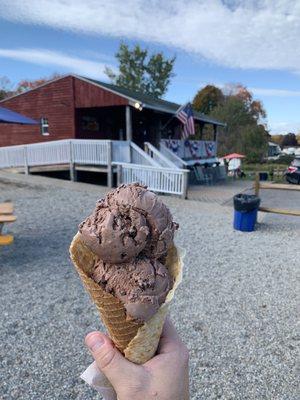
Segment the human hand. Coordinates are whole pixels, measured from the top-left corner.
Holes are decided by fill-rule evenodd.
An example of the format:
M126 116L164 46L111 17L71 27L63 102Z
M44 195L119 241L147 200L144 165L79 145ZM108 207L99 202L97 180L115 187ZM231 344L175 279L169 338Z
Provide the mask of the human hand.
M116 392L118 400L189 400L188 350L181 340L170 320L167 319L164 326L157 353L157 355L143 365L137 365L127 360L115 347L110 339L105 335L99 332L92 332L87 335L85 341L91 352L95 360L98 367L108 379Z

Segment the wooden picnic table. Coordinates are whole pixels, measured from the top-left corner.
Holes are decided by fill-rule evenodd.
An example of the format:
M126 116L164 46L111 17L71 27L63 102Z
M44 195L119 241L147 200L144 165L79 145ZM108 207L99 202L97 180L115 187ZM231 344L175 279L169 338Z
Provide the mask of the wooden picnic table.
M0 203L0 245L8 245L12 243L14 239L12 235L4 235L2 232L5 223L10 223L15 222L17 218L16 216L12 214L14 209L13 204L10 202L6 202L4 203Z
M3 202L5 203L0 203L0 214L12 214L14 209L13 204L10 202Z

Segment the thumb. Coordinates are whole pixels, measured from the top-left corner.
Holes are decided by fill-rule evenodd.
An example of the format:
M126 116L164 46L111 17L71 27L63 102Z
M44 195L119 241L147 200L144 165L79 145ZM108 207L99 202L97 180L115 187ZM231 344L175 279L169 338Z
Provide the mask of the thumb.
M139 367L127 360L125 358L115 347L110 339L105 335L99 332L91 332L85 337L85 342L97 364L98 368L101 370L111 383L116 391L120 390L127 383L134 379Z

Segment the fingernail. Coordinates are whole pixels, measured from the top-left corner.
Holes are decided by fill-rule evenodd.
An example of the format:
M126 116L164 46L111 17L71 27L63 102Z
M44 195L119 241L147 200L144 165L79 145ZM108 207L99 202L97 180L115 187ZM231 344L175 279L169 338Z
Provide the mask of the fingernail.
M103 338L99 335L92 335L92 336L88 338L87 343L88 346L92 353L98 350L104 343L104 342Z

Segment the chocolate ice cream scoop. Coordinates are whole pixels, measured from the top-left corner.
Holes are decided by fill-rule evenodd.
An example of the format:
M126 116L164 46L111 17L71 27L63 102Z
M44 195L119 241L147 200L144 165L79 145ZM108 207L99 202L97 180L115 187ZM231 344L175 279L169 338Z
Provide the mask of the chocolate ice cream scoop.
M102 286L103 289L117 297L122 301L127 312L127 318L133 319L143 322L148 320L155 314L159 307L165 300L167 294L171 288L173 283L165 266L156 260L150 260L147 258L141 258L135 260L130 263L118 264L108 264L100 260L96 261L92 275L93 280Z
M121 210L117 207L108 207L104 200L98 202L94 211L88 218L79 225L79 229L83 242L96 254L105 262L116 263L126 262L130 260L142 251L146 246L149 230L145 216L141 213L129 207Z
M134 184L122 185L116 189L109 192L105 199L98 202L94 211L88 218L79 225L79 231L84 242L87 246L105 262L116 263L126 262L137 256L141 253L147 257L156 259L166 255L167 251L173 242L174 232L179 226L172 221L172 216L169 210L155 194L147 189L147 187L134 182Z
M171 213L165 204L159 199L157 195L147 189L147 187L138 183L126 184L128 185L123 184L116 189L108 193L106 198L106 202L110 208L117 207L121 210L129 208L138 212L146 218L150 233L147 239L147 243L142 253L151 258L158 258L166 254L173 241L175 230L179 228L177 223L173 222Z

